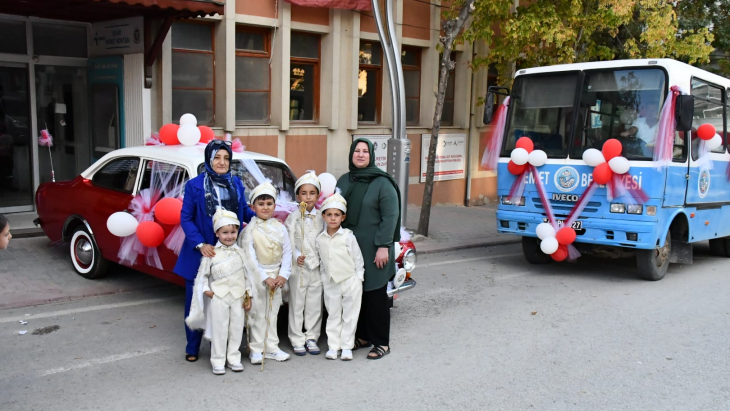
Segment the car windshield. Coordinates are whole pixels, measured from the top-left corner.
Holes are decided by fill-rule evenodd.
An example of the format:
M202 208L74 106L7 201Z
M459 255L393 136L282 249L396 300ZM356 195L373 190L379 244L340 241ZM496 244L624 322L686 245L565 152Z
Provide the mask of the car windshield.
M272 183L277 189L278 193L284 192L288 193L291 199L294 199L294 190L295 180L293 175L290 170L286 166L279 163L271 162L260 162L256 162L265 178L270 179ZM234 160L231 164L231 172L240 178L246 190L245 192L247 203L251 192L258 184L258 182L239 160ZM202 162L198 167L198 174L204 172L204 165Z
M629 159L640 160L653 158L655 140L665 93L666 74L661 69L633 69L607 70L586 72L580 98L577 130L581 131L571 149L570 157L581 158L584 151L589 148L601 149L605 141L612 138L620 140L624 148L623 156Z

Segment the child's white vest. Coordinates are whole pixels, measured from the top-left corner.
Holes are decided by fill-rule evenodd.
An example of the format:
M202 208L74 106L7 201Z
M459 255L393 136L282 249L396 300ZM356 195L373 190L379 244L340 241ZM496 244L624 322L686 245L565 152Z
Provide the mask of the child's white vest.
M325 270L326 275L337 283L339 283L353 276L357 275L354 262L354 257L350 255L347 245L349 236L354 234L348 229L342 229L342 231L337 233L332 237L325 231L320 234L318 239L319 243L320 258Z
M254 247L256 254L256 258L270 278L276 278L280 269L283 252L283 238L281 230L281 223L275 219L263 220L257 219L251 223L253 225L251 232Z
M292 241L292 247L297 249L306 257L305 261L305 265L309 270L314 271L320 264L319 260L316 256L316 238L323 231L324 223L321 213L318 209L313 217L306 217L303 222L301 216L298 212L291 213L286 221L286 227ZM302 241L302 225L304 228L304 241ZM293 252L293 259L296 260L296 256ZM311 224L307 224L307 220L311 220ZM296 264L295 260L292 264Z
M216 247L216 255L211 259L210 274L210 289L221 298L225 297L230 292L235 299L244 297L246 289L246 281L244 269L243 253L240 248Z

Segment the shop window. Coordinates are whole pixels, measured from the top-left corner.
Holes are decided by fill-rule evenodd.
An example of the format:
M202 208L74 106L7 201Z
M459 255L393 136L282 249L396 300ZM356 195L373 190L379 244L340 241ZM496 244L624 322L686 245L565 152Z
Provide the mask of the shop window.
M32 23L33 47L33 54L38 55L87 58L87 29L83 26L76 26L55 24L39 23Z
M406 105L406 125L418 125L420 118L420 101L421 59L421 49L414 47L410 47L404 46L402 50L402 60Z
M4 20L0 20L0 39L4 39L0 43L0 53L17 54L27 54L26 31L26 24L24 21Z
M186 113L191 113L195 115L199 125L210 125L214 123L215 103L214 46L213 25L192 23L174 23L171 30L172 52L172 120L177 123L182 115Z
M379 122L382 81L382 49L379 43L371 41L360 41L359 58L358 87L358 122L367 123L375 123Z
M725 136L724 123L724 109L725 102L723 89L693 77L691 84L691 93L694 97L695 102L694 111L693 131L696 131L700 125L708 123L713 125L720 136ZM699 152L699 138L692 138L692 157L696 162ZM723 145L712 152L722 153L725 152L726 139L723 137Z
M241 26L237 26L235 42L236 52L236 124L268 124L270 120L270 39L269 30Z
M137 176L139 165L139 159L135 157L125 157L112 160L95 173L92 180L94 186L130 193L133 191Z
M447 85L444 102L441 119L441 126L453 126L454 110L455 78L456 80L456 69L449 70L449 75L447 81ZM451 53L450 59L453 61L457 60L456 53Z
M309 34L292 32L291 36L290 95L290 101L289 105L290 113L289 120L294 121L308 121L313 122L317 121L319 98L319 70L320 48L320 36Z

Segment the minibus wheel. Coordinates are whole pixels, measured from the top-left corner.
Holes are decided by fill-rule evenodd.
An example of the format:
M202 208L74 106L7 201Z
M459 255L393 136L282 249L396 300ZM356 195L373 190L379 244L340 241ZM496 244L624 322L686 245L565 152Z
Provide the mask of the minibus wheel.
M669 264L671 253L671 234L668 232L666 237L664 246L648 250L642 249L636 251L637 268L642 278L649 281L657 281L662 279L666 274Z
M540 243L538 239L532 237L522 236L522 248L524 256L527 261L532 264L546 264L552 261L551 255L544 254L540 248Z

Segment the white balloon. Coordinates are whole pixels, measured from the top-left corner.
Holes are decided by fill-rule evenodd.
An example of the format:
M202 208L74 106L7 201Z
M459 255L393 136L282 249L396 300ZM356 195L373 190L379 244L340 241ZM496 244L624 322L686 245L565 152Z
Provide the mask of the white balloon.
M321 190L321 194L325 196L331 196L335 191L337 181L333 175L329 173L323 173L318 176L320 182Z
M600 164L605 162L605 159L601 151L594 148L590 148L584 152L582 157L585 162L590 166L595 167Z
M126 237L135 233L138 225L138 222L135 217L128 213L124 212L115 212L107 219L107 229L114 235L120 237Z
M511 159L515 164L519 165L523 165L527 163L529 158L529 154L525 149L521 148L517 148L512 151L511 155Z
M192 114L189 113L182 115L180 119L180 126L189 125L196 126L197 128L197 120L195 116Z
M707 148L711 151L716 149L722 146L723 142L722 139L719 134L715 134L712 138L705 143Z
M184 125L179 128L177 135L180 143L186 146L192 146L198 143L201 137L201 133L198 127L193 125Z
M557 251L559 247L559 243L555 237L550 237L543 239L540 244L540 247L542 251L546 254L552 254Z
M536 234L539 239L543 240L550 237L555 237L556 233L556 232L552 225L548 223L540 223L536 228Z
M628 172L630 168L630 163L626 158L621 156L617 156L612 159L608 162L611 170L615 173L620 175L624 174Z
M528 156L528 162L535 167L539 167L545 164L548 158L546 152L542 150L533 150Z

